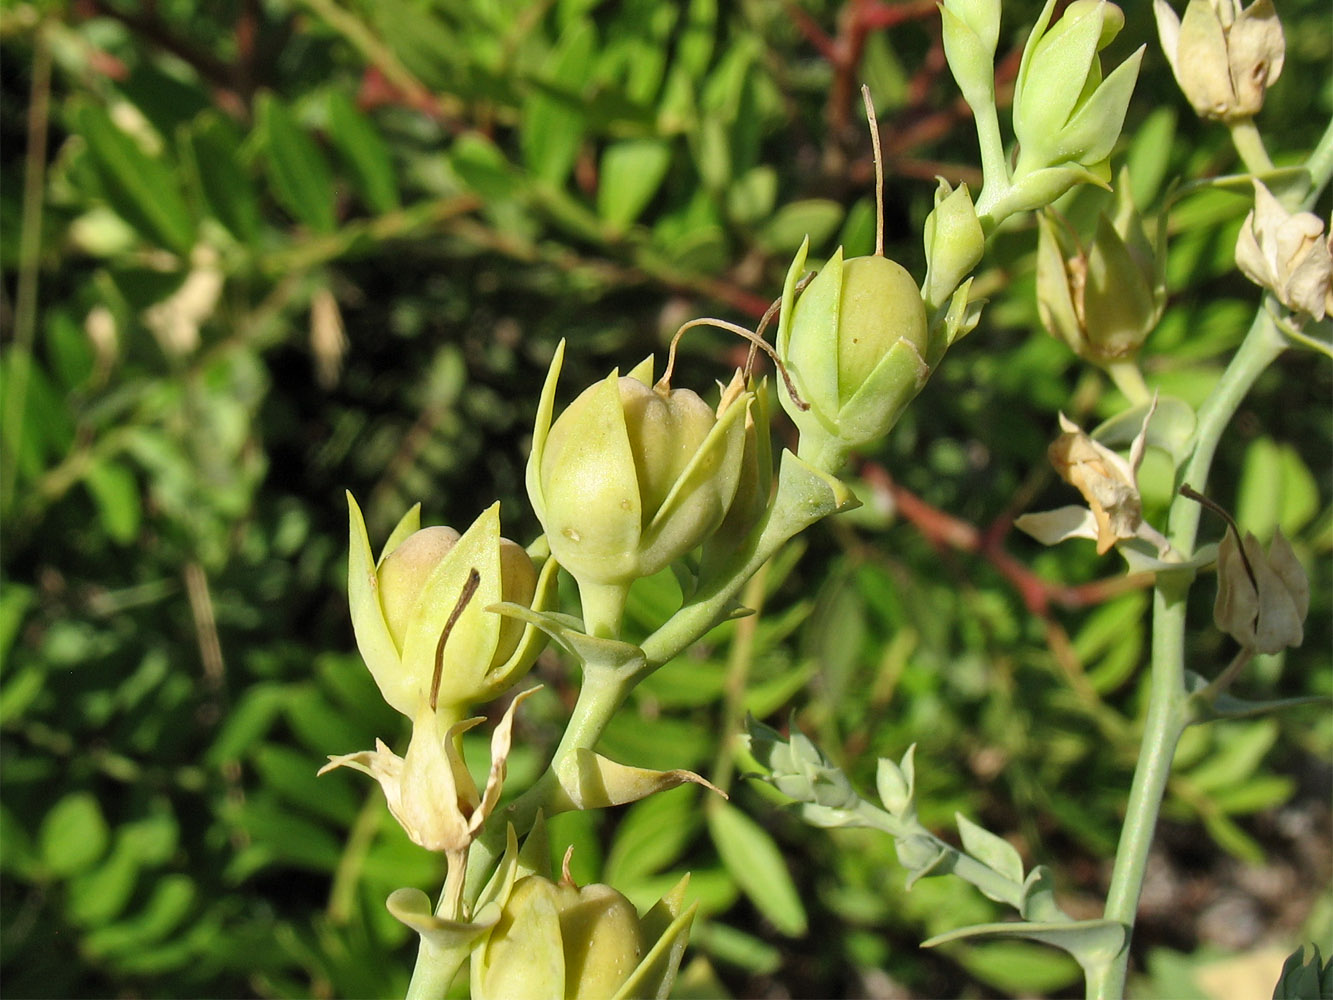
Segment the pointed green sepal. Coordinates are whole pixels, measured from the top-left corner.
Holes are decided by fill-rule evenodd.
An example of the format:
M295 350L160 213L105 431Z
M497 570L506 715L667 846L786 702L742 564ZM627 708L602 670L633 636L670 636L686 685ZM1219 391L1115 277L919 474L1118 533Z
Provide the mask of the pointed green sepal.
M661 771L621 764L585 748L577 748L559 761L555 768L560 790L548 797L547 806L552 814L566 811L603 808L630 803L686 783L700 784L727 799L727 794L696 773L681 769Z

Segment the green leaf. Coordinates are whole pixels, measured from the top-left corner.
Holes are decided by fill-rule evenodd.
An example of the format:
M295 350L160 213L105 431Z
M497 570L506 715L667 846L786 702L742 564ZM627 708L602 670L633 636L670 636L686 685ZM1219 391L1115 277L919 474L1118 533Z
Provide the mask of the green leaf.
M655 195L666 175L671 159L671 149L668 143L659 139L631 139L609 145L602 155L597 195L597 210L600 217L614 226L625 227L635 221Z
M1219 811L1209 810L1202 815L1203 823L1209 834L1222 848L1245 864L1258 865L1264 862L1266 855L1265 849L1231 819Z
M297 122L288 108L274 94L261 94L258 104L259 132L262 138L268 175L275 198L295 218L319 232L332 232L336 226L333 181L332 172L321 150Z
M249 687L228 713L222 729L204 757L205 765L213 768L245 757L268 732L289 700L290 689L282 685L270 683L260 683Z
M1258 775L1236 786L1219 790L1213 797L1213 804L1225 813L1232 815L1253 813L1283 805L1290 800L1295 787L1294 779L1281 775Z
M134 475L124 464L110 460L104 460L89 466L85 473L85 484L98 508L102 527L109 538L120 545L128 545L138 537L142 513L138 483Z
M89 153L96 167L103 192L112 208L145 237L184 257L195 243L195 225L168 161L148 155L133 138L118 127L104 108L88 103L76 106L73 117L75 126L87 142Z
M690 785L655 794L635 804L627 810L616 831L603 873L604 880L611 885L628 885L660 872L679 858L699 828L698 790Z
M331 90L328 95L329 136L345 161L355 180L360 194L367 206L377 213L385 213L398 208L401 203L394 169L387 146L370 120L358 111L348 96L341 90Z
M1195 725L1225 718L1236 719L1254 717L1289 708L1307 705L1326 705L1327 698L1316 696L1269 700L1249 700L1237 698L1225 691L1210 699L1205 693L1209 687L1210 681L1193 671L1186 671L1186 682L1192 713L1191 723ZM1181 763L1181 753L1177 751L1177 767L1186 766ZM1186 737L1191 733L1198 730L1187 730Z
M493 142L479 133L466 133L458 138L452 146L449 156L451 166L462 182L488 201L502 201L513 197L517 192L523 179Z
M778 178L775 169L768 165L759 165L732 181L727 193L727 212L733 220L743 225L754 224L771 215L776 199Z
M1135 128L1126 158L1131 184L1131 195L1135 206L1146 207L1153 204L1168 173L1176 133L1177 115L1172 106L1160 106L1154 110Z
M68 905L71 920L77 925L87 927L103 925L118 916L129 902L138 880L139 867L133 854L118 842L116 847L100 865L73 878L69 884Z
M213 110L200 115L192 124L182 145L200 196L209 214L215 218L242 244L249 245L255 242L261 223L258 194L238 155L243 137L229 119Z
M814 660L809 660L798 667L790 669L766 681L752 684L744 696L743 705L744 710L757 718L764 718L773 715L790 702L819 671L819 663Z
M965 948L960 948L956 960L975 978L1008 995L1021 996L1050 996L1083 978L1081 969L1067 954L1019 940L992 940L984 943L973 943Z
M1311 955L1307 956L1305 944L1300 946L1285 960L1272 1000L1333 1000L1333 955L1326 963L1322 958L1319 947L1311 943L1310 948Z
M165 864L175 852L179 843L180 831L175 815L165 800L159 800L147 815L120 826L117 830L116 850L123 848L139 863L145 866L156 867Z
M0 872L16 877L24 881L29 881L39 876L39 867L33 845L26 829L9 808L0 805Z
M1246 452L1237 498L1236 517L1243 531L1251 531L1262 540L1270 539L1279 525L1287 535L1295 534L1313 518L1319 509L1319 492L1314 477L1294 448L1287 444L1279 444L1266 436L1252 442Z
M53 309L48 313L45 328L45 341L48 348L52 373L66 389L79 389L94 372L96 360L91 340L88 334L69 312L63 309Z
M780 851L771 836L760 826L734 806L717 801L708 811L708 824L712 838L724 863L745 894L778 931L790 937L802 936L807 931L808 921L803 905Z
M695 660L685 657L678 657L653 672L641 685L639 689L659 701L664 708L673 708L702 706L716 703L721 696L725 681L725 672L722 666L715 661Z
M691 720L663 716L649 722L635 712L622 710L613 717L598 745L599 751L615 760L636 766L665 770L697 767L708 757L714 744L714 734L701 724Z
M757 937L718 921L709 921L694 928L691 933L691 942L720 961L746 970L757 975L770 975L778 971L783 963L781 950Z
M1278 723L1271 718L1251 722L1221 723L1214 729L1213 752L1186 775L1190 783L1204 792L1211 792L1236 785L1252 774L1276 741L1278 734Z
M7 579L0 589L0 673L8 662L8 654L19 633L20 628L35 595L33 588Z
M976 824L961 813L956 813L955 817L965 852L1016 884L1022 884L1024 880L1022 859L1017 850L1006 840Z
M67 877L88 869L105 853L109 839L108 828L96 798L89 792L73 792L61 799L45 816L39 834L40 853L46 866L58 877Z
M842 220L843 210L839 203L825 199L809 199L790 203L782 207L758 234L759 242L769 251L775 253L790 253L795 251L808 235L811 247L819 247L835 232Z
M587 72L596 50L597 36L593 23L588 18L582 18L567 25L553 50L523 107L523 125L520 142L524 162L535 177L557 186L563 185L576 159L585 127L582 92L587 82Z
M196 895L195 883L185 874L166 875L155 883L152 895L143 908L130 919L90 933L84 939L84 944L91 955L100 958L145 947L161 941L179 927L193 906Z
M264 744L258 748L253 758L256 771L265 787L281 796L285 801L301 808L313 815L327 819L340 826L350 828L360 807L358 791L351 784L332 781L327 777L318 778L315 772L322 762L304 753L279 744Z
M239 824L251 841L250 847L233 856L224 874L227 878L239 881L267 865L278 864L325 873L334 872L343 853L342 834L335 836L326 826L302 817L270 797L248 799L238 812ZM348 775L345 780L370 780L360 776ZM320 780L332 780L326 776Z

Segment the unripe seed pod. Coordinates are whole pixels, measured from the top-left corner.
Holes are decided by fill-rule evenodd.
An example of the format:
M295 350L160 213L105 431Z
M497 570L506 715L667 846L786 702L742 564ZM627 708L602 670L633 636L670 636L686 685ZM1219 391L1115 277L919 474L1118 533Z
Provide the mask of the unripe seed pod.
M887 432L930 374L924 358L929 333L925 306L913 279L899 264L878 255L843 260L840 248L797 299L794 288L805 263L807 244L803 244L787 274L776 346L798 395L809 407L805 409L787 393L779 398L801 432L800 457L830 471L840 465L848 450L874 440Z
M569 1000L596 1000L614 995L636 970L646 951L637 911L625 896L607 884L592 884L580 888L563 882L558 884L538 875L530 875L515 882L498 922L480 953L473 957L471 996L476 1000L538 997Z
M542 646L541 636L518 620L484 610L503 601L541 609L550 595L553 572L545 573L540 584L536 569L522 547L500 536L498 503L485 512L463 535L444 525L419 529L419 509L410 510L393 533L377 564L373 563L362 513L349 493L349 600L358 647L388 704L413 719L422 704L471 705L510 685L529 667Z

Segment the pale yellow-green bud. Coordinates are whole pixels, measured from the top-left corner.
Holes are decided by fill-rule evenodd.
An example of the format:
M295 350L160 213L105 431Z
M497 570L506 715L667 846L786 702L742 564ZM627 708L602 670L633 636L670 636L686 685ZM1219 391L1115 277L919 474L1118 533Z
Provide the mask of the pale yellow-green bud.
M605 998L613 996L638 965L644 953L637 914L629 900L608 885L594 884L579 888L532 875L517 881L481 954L473 958L472 1000L509 1000L514 997L564 1000Z
M539 575L523 548L500 536L498 503L485 512L464 534L443 526L419 528L419 505L412 508L393 531L377 563L372 560L368 537L359 507L349 493L349 601L358 648L388 704L415 720L423 703L461 707L487 699L512 684L530 667L544 643L543 633L485 608L508 601L541 610L553 594L553 566Z
M651 361L622 377L616 372L586 390L553 422L554 394L563 356L563 345L554 360L542 396L527 473L528 494L545 529L552 554L579 582L587 628L613 634L618 629L618 604L632 581L655 573L701 545L717 529L732 502L740 476L747 400L733 406L720 416L693 391L652 386Z
M484 942L473 952L471 964L471 995L474 1000L602 1000L613 997L668 996L692 918L692 909L683 912L684 881L641 918L629 900L614 888L599 883L577 888L567 876L557 883L539 875L528 875L515 882L503 903L500 919Z
M809 241L799 249L786 278L776 349L806 410L786 392L779 399L801 433L799 456L826 471L835 471L849 450L880 438L890 429L930 374L924 358L929 333L924 302L911 275L897 263L878 255L843 260L841 247L796 299L795 287L804 267Z
M1154 12L1163 51L1183 92L1199 116L1231 122L1252 117L1261 109L1267 89L1279 77L1285 58L1285 38L1271 0L1259 0L1243 10L1239 0L1189 0L1183 20L1179 18L1166 0L1154 0Z

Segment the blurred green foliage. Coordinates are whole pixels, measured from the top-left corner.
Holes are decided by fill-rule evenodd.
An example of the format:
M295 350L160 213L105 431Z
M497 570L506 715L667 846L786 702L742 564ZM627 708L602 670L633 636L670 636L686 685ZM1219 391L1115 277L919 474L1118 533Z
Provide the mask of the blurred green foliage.
M539 386L557 338L570 339L569 386L660 349L681 319L709 313L752 324L777 292L791 252L807 232L815 254L868 252L873 236L869 144L853 94L861 79L873 87L886 140L888 252L917 274L935 174L976 182L971 124L942 63L934 3L593 0L243 0L214 4L90 0L9 4L0 15L0 263L3 273L0 655L0 971L8 996L374 996L402 994L415 945L382 905L397 886L437 889L443 867L409 842L365 783L313 774L325 757L405 735L355 655L344 600L345 487L362 496L376 538L418 499L429 522L463 524L499 496L510 536L532 538L521 474ZM886 442L862 458L864 509L818 529L768 570L747 596L765 609L756 623L729 624L645 683L603 741L609 755L646 766L695 768L732 788L732 805L704 807L692 786L607 814L567 814L551 824L553 850L576 842L575 875L612 881L642 907L689 869L702 911L682 995L859 995L887 981L922 996L1068 993L1079 974L1060 954L1021 944L957 945L922 954L921 938L998 912L962 883L927 879L908 893L886 838L805 828L736 776L730 739L744 712L801 725L870 789L876 760L915 743L924 820L943 832L960 810L1056 868L1064 895L1100 899L1134 759L1148 638L1145 591L1100 584L1120 571L1079 543L1043 551L1005 528L1017 512L1069 501L1042 458L1059 409L1090 423L1119 409L1118 396L1035 323L1032 227L1020 224L1000 235L977 286L993 303ZM1260 382L1224 444L1209 491L1261 537L1280 524L1311 571L1315 598L1304 647L1251 669L1240 693L1330 696L1330 366L1291 351ZM1307 709L1188 732L1168 798L1166 844L1186 840L1199 870L1303 856L1284 814L1315 824L1310 896L1328 879L1329 716ZM1150 384L1194 403L1207 394L1259 298L1230 262L1244 200L1213 191L1188 197L1171 217L1170 308L1144 352ZM1140 207L1154 209L1171 180L1237 169L1222 132L1190 118L1153 43L1125 135ZM1289 61L1259 121L1278 162L1309 148L1332 107L1326 9L1283 3ZM550 654L537 669L547 688L523 710L509 784L519 789L545 765L578 681ZM1184 895L1142 923L1135 946L1191 952L1209 939ZM686 341L679 386L724 377L742 346L702 331ZM1229 641L1210 628L1208 583L1196 588L1189 665L1209 675L1230 659ZM636 585L629 612L646 632L680 599L668 577ZM1010 79L1035 2L1007 3L1000 55ZM1093 220L1099 196L1085 191L1063 205L1073 226ZM1151 39L1151 18L1135 7L1120 50ZM1294 940L1309 906L1273 916L1273 932ZM745 878L738 858L762 859L764 878ZM1328 909L1311 917L1305 933L1328 933ZM1160 512L1170 483L1144 498Z

